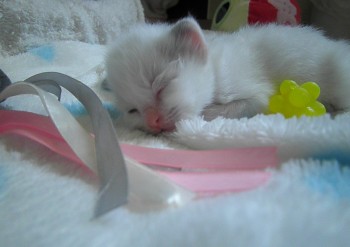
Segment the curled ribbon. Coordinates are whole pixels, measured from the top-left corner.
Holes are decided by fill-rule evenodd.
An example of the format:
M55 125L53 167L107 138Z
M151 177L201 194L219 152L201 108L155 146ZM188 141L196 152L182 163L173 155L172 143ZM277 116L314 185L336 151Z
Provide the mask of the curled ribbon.
M240 148L221 150L192 151L188 150L165 150L122 144L120 149L115 131L107 112L100 101L92 90L77 80L59 73L50 72L36 75L26 80L32 83L19 82L7 87L0 95L0 100L19 94L34 94L38 95L50 118L32 113L24 112L0 110L0 133L14 133L24 136L42 144L61 155L97 174L100 179L100 195L96 205L95 213L96 217L104 214L119 206L126 204L137 209L137 204L144 206L149 205L158 207L177 206L182 205L196 197L236 191L241 191L254 188L266 182L271 175L262 169L278 166L275 147ZM87 132L59 102L56 97L31 83L36 84L55 94L58 98L60 94L59 85L64 86L78 98L86 108L91 118L94 136ZM175 168L175 171L155 171L139 164L133 160L155 167Z
M100 188L99 197L95 209L94 217L98 217L110 211L115 208L126 204L131 197L143 202L149 202L150 197L153 204L161 204L166 205L170 202L174 205L180 205L192 199L194 195L190 192L175 184L167 180L153 171L130 160L126 164L119 146L116 133L110 118L100 101L92 90L80 82L70 77L58 73L50 72L36 75L26 80L31 82L40 81L53 81L65 87L71 92L83 103L90 115L93 127L94 134L94 138L87 132L81 126L59 102L56 97L49 93L42 90L33 84L26 82L21 82L15 83L7 87L4 91L0 93L0 100L16 95L23 94L34 94L38 95L52 121L56 127L58 132L68 144L76 156L93 171L97 172L100 182ZM37 137L41 138L43 132L37 131ZM6 119L3 115L0 120ZM144 180L144 184L139 183ZM46 138L50 135L45 134Z

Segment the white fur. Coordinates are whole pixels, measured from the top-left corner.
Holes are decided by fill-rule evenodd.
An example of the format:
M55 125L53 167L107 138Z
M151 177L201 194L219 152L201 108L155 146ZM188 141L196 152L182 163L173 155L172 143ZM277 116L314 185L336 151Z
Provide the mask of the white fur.
M315 81L321 86L320 100L327 105L329 111L336 110L350 110L350 104L350 46L344 42L329 40L319 32L309 27L296 27L271 25L246 27L235 33L212 34L204 36L197 23L191 18L185 18L172 26L161 24L155 25L145 24L137 26L119 40L111 50L107 59L107 71L109 84L116 95L119 106L125 112L135 107L139 113L126 114L133 126L148 129L144 122L144 109L152 105L156 105L155 97L156 93L152 88L151 83L161 75L164 89L160 95L160 104L156 106L172 126L176 121L202 114L209 120L219 116L232 118L250 116L266 111L269 96L273 93L277 85L284 79L291 79L298 82ZM168 111L176 107L176 114L171 115ZM203 41L197 43L199 37Z

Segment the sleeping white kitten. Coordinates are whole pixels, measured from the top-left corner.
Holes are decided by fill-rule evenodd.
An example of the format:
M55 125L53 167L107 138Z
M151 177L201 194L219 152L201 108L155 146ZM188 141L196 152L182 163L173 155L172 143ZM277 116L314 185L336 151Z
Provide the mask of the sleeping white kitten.
M267 110L269 96L275 92L276 86L285 79L291 79L298 82L315 81L322 87L320 99L326 106L328 111L350 110L350 46L342 41L334 41L326 38L319 32L309 27L296 27L271 25L246 27L234 33L204 34L194 19L186 18L172 25L160 24L142 24L134 27L113 46L107 57L107 81L116 96L118 107L125 113L124 117L131 127L141 128L154 133L173 130L177 121L202 114L207 119L212 119L218 116L232 118L249 117Z

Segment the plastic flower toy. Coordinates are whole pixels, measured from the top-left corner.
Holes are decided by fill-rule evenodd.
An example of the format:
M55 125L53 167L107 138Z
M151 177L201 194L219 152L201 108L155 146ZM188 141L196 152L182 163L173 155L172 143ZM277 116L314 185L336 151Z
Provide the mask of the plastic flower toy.
M320 87L314 82L306 82L299 86L295 81L289 80L285 80L280 84L279 92L271 96L269 102L269 113L281 113L287 118L295 116L299 117L303 115L310 116L319 116L325 114L326 110L323 104L316 100L320 94Z

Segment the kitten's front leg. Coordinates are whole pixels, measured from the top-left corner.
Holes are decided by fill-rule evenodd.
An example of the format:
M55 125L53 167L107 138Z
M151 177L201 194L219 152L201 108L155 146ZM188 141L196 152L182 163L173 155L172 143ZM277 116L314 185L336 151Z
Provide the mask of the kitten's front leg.
M267 103L263 103L259 102L255 99L242 99L238 100L235 100L225 104L214 103L208 106L202 111L202 115L203 115L205 120L209 121L214 119L218 117L230 118L234 118L251 117L259 113L263 113L267 107Z

